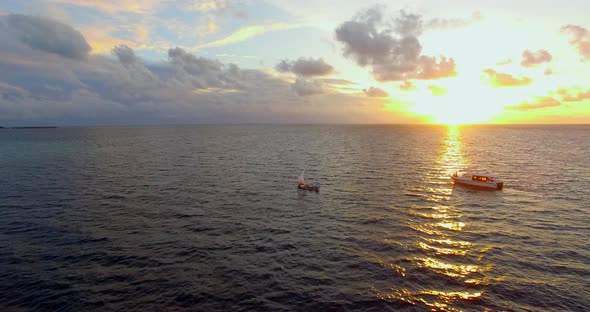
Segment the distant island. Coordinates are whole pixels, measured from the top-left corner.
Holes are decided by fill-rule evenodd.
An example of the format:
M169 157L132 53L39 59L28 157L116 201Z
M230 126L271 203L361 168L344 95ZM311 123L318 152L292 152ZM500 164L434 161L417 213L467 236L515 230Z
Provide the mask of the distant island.
M29 126L11 127L6 127L0 126L0 129L50 129L59 128L56 126Z

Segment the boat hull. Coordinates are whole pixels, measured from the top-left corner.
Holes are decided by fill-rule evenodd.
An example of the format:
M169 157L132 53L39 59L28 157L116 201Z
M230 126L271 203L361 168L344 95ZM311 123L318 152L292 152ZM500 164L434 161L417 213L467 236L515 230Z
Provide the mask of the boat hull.
M451 176L452 181L456 184L457 184L470 187L477 188L492 190L499 190L503 189L503 182L497 181L499 182L489 182L475 181L473 180L460 177Z
M313 183L299 183L298 185L298 189L312 191L319 192L320 187L319 183L315 182L311 182Z

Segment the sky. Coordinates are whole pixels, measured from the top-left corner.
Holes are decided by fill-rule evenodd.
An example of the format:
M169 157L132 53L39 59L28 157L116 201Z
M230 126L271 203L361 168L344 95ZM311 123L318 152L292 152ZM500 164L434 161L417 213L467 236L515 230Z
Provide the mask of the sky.
M506 1L434 0L365 2L345 0L307 1L277 0L30 0L5 0L0 3L0 126L53 125L124 125L242 123L310 123L395 124L437 123L444 124L487 123L590 124L590 21L587 17L590 6L588 0L568 0L566 5L555 6L555 1Z

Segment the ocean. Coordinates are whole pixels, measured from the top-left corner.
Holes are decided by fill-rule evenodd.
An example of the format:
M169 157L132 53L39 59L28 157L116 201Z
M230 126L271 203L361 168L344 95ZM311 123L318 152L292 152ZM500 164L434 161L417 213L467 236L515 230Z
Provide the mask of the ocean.
M291 125L204 125L192 126L113 127L0 130L0 311L414 311L437 310L460 311L590 311L590 126L505 125L452 127L407 125L373 126ZM490 171L505 182L503 191L476 190L451 184L449 175L455 171ZM307 179L321 182L320 193L297 190L297 177L305 169Z

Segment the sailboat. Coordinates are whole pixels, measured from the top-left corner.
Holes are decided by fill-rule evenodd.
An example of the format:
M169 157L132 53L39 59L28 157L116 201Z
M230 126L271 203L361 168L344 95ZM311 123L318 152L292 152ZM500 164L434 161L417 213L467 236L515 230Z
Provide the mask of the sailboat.
M305 181L305 177L304 176L305 168L298 179L298 189L307 190L312 191L319 192L320 184L320 183L316 181L310 182Z

